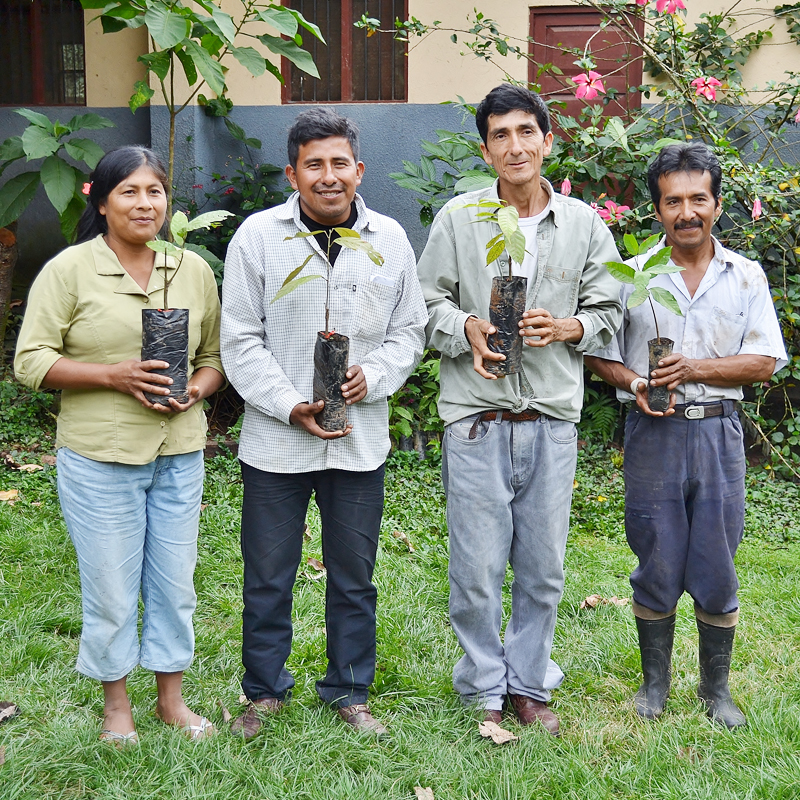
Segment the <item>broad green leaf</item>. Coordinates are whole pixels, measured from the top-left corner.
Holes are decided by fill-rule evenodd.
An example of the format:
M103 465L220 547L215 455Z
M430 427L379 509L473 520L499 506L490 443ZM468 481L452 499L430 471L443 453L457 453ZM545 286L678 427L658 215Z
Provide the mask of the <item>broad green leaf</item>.
M230 47L230 51L239 63L243 66L254 76L258 77L266 72L266 60L258 51L251 47Z
M259 11L257 16L261 21L265 22L275 28L279 33L292 38L296 35L298 27L298 21L294 15L287 9L283 8L264 8Z
M506 239L510 239L514 232L519 229L519 214L516 208L510 205L506 205L497 211L497 222Z
M208 84L209 88L218 95L223 94L225 89L225 80L221 64L210 56L208 52L191 40L185 41L185 48L187 53L192 59L195 65Z
M156 240L147 242L147 246L156 252L171 256L177 258L181 258L181 249L173 244L163 240Z
M40 182L39 171L34 172L24 172L12 178L0 188L0 227L5 227L19 218L34 196Z
M604 132L606 135L610 136L613 142L619 144L625 151L629 150L627 136L623 125L618 117L609 117L605 127Z
M627 251L631 256L635 256L639 254L639 245L634 235L630 233L624 233L623 240L624 244Z
M281 39L280 38L264 34L257 37L270 51L279 55L283 56L296 65L298 68L314 77L319 78L319 73L311 55L306 51L297 46L294 42Z
M214 210L216 211L207 212L196 217L189 221L186 228L186 232L212 227L228 217L234 216L231 212L224 210Z
M75 169L58 156L52 155L45 159L40 168L40 177L48 197L59 215L63 214L74 194L77 177Z
M505 241L501 233L499 236L494 238L491 242L486 245L488 250L486 258L486 264L487 266L498 259L505 250Z
M284 77L279 67L274 64L269 59L265 59L265 64L266 70L274 77L283 85L285 81Z
M170 224L170 232L174 240L178 245L182 245L185 241L186 235L189 229L189 221L187 215L182 211L176 211L173 215Z
M102 28L104 33L115 33L123 30L129 27L133 27L129 21L112 16L107 15L103 15L100 17Z
M643 241L639 247L639 253L645 253L653 247L659 242L661 238L661 234L654 234L649 237ZM670 250L671 253L671 247Z
M652 275L645 271L636 271L634 275L634 285L637 290L641 288L647 290L647 287L652 277Z
M109 0L80 0L81 5L85 10L104 9L108 6L116 5L116 3L110 3Z
M335 231L342 237L360 238L360 234L352 229L343 227L336 227Z
M631 309L640 305L646 301L648 297L648 292L646 287L639 287L631 294L627 302L627 308Z
M610 275L620 282L630 284L634 283L636 272L632 267L621 262L615 262L606 262L605 265Z
M79 130L98 130L108 128L115 127L115 123L106 118L94 113L89 113L73 116L67 124L71 131L75 132Z
M28 161L49 156L56 152L60 146L59 142L47 131L42 128L35 125L31 125L26 128L21 137L22 145Z
M647 260L642 270L651 270L655 267L667 264L671 256L671 248L662 248Z
M85 198L79 198L73 195L66 209L60 216L59 220L62 233L67 241L71 243L74 242L77 226L85 208Z
M311 275L298 278L282 287L276 294L270 302L271 304L282 298L309 281L319 278L325 279L324 275Z
M305 19L305 17L298 11L291 9L287 9L296 19L300 25L314 35L318 40L324 44L326 44L325 40L322 35L319 27L315 24Z
M323 232L320 230L310 232L300 231L290 236L286 236L283 241L287 241L300 238L308 238L317 235Z
M187 243L185 248L201 256L209 265L216 276L219 277L224 270L224 262L209 250L201 245L199 245L192 243Z
M170 49L179 44L191 34L191 23L189 19L173 12L165 5L150 4L144 16L145 23L151 36L158 46L163 49Z
M44 129L51 134L54 133L54 125L45 115L26 108L20 108L13 111L28 120L34 125Z
M657 287L652 287L651 292L653 299L661 305L679 316L683 316L679 305L674 295L667 290Z
M197 70L193 60L189 54L187 54L184 48L180 47L175 49L175 54L181 63L188 83L191 87L197 82L198 78Z
M668 264L659 265L646 269L645 271L652 276L663 274L677 273L684 270L684 268L674 264L666 263Z
M681 140L672 138L662 138L657 141L653 146L653 151L659 151L665 147L669 145L678 144L685 144L685 142Z
M524 235L520 229L517 229L506 242L507 249L511 258L515 263L520 264L524 261L526 249L526 240Z
M237 140L243 142L245 141L247 137L245 132L242 128L227 117L223 117L223 121L232 137Z
M155 92L145 81L137 81L134 85L135 93L129 98L129 106L134 114L137 109L146 104L153 96Z
M103 149L93 141L89 139L79 138L69 140L65 144L65 149L70 156L77 161L83 161L92 171L104 154Z
M227 46L226 43L222 37L216 33L207 33L200 38L200 46L212 57L216 58L223 47Z
M281 288L292 282L300 273L313 257L317 255L317 251L312 251L305 259L300 266L291 271L282 284Z
M161 50L150 53L140 55L137 60L145 64L149 70L153 72L161 81L165 80L169 72L171 64L170 52L166 50Z
M236 35L236 27L231 16L223 11L215 5L212 8L212 17L224 39L231 44L233 43Z
M23 157L25 154L20 136L15 136L7 138L0 146L0 160L16 160Z
M487 188L491 186L495 180L494 176L481 171L475 171L474 174L465 175L456 182L454 188L455 193L464 193Z
M384 258L380 252L376 250L372 244L361 238L356 239L348 237L339 237L333 241L343 247L359 252L365 253L370 259L374 263L378 266L382 266L384 262Z

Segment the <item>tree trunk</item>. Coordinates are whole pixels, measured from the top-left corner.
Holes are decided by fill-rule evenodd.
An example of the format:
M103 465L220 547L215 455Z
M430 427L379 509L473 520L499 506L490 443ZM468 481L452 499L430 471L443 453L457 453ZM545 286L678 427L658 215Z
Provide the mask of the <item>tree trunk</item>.
M14 230L16 223L12 223L11 228L0 228L0 351L2 351L5 339L11 296L13 273L18 257L17 239Z

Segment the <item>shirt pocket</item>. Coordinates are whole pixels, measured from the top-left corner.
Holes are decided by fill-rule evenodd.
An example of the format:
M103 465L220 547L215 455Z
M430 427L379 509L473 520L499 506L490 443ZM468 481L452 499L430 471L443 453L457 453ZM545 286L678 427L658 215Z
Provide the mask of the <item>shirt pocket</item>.
M582 271L553 265L547 265L544 270L538 292L534 300L535 306L547 310L556 320L573 316L577 309L577 299Z
M714 356L723 357L737 355L740 351L746 324L746 318L743 313L739 315L714 305L711 316L711 335L709 345Z
M396 289L394 285L390 286L372 281L358 285L356 319L355 338L371 342L383 342L386 332L396 302Z

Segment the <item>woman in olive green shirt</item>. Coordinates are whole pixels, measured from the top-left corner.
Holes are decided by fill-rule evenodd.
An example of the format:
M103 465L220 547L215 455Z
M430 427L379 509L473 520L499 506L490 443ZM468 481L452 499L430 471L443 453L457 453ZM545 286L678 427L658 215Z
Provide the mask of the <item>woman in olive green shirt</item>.
M78 227L78 242L45 265L31 289L15 358L15 374L24 384L63 390L57 437L59 498L79 563L83 604L83 625L77 671L102 681L105 697L102 737L119 745L138 741L125 681L137 663L155 672L158 692L157 716L196 739L212 734L211 722L190 711L182 698L182 677L192 658L194 645L192 619L196 601L193 580L203 475L202 451L207 433L201 401L220 387L224 379L219 354L219 302L213 273L203 259L188 251L169 290L174 306L189 308L189 398L183 405L170 397L168 407L148 402L143 392L168 395L171 379L152 371L168 367L164 361L141 361L142 308L158 308L164 284L163 271L155 270L155 252L146 246L163 227L166 211L166 171L154 153L142 147L124 147L106 154L93 172L87 207ZM144 602L141 644L137 632L139 592Z

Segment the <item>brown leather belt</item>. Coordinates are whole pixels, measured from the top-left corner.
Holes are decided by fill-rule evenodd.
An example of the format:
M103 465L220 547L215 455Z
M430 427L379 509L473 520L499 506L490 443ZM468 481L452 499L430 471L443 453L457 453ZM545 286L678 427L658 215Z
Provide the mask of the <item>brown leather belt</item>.
M711 417L730 416L735 408L735 403L729 400L730 406L726 409L724 400L719 402L704 404L675 404L675 416L687 419L702 419Z
M470 430L468 437L470 439L476 439L479 424L484 421L496 421L499 415L502 420L515 422L534 421L540 418L541 413L533 410L516 413L506 410L494 410L480 413L476 418Z

